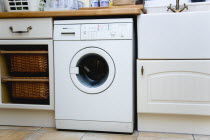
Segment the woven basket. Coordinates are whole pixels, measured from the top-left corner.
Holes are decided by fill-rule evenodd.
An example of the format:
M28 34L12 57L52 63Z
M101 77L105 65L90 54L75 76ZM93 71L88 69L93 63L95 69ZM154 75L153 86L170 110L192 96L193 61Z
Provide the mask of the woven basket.
M49 84L48 82L38 81L35 82L31 81L12 81L12 97L15 99L49 99ZM35 77L20 77L23 79L41 79L49 79L46 77ZM15 77L12 78L15 79Z
M113 0L113 4L114 6L123 5L135 5L135 0Z
M46 54L11 54L10 57L11 68L11 72L18 72L35 73L47 73L48 71L48 59Z

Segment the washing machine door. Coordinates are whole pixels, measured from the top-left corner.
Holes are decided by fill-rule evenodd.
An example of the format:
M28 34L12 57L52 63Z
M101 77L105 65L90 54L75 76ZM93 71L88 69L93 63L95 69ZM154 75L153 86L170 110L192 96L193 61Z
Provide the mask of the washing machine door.
M113 81L115 76L115 66L113 61L111 57L108 53L103 50L99 48L95 48L91 47L93 48L86 48L82 50L79 51L73 58L70 65L70 76L73 82L78 89L86 93L92 94L96 94L100 93L109 88Z

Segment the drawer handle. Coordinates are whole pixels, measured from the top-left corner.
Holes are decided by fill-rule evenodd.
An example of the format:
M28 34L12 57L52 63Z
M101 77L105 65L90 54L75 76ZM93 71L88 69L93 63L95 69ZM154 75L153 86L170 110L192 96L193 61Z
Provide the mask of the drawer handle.
M32 31L32 26L27 27L27 31L13 31L13 27L11 25L9 28L12 33L28 33L31 29Z
M61 34L66 34L75 35L75 32L61 32Z

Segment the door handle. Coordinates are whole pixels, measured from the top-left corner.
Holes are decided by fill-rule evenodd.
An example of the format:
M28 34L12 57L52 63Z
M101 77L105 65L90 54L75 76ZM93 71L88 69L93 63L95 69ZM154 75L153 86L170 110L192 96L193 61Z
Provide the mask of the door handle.
M143 77L144 73L144 67L142 65L141 70L141 74Z
M9 28L12 33L28 33L31 29L32 31L32 26L27 27L27 31L14 31L12 26L9 27Z
M71 67L70 70L70 74L79 74L79 67Z
M77 33L73 32L61 32L61 34L66 34L75 35Z

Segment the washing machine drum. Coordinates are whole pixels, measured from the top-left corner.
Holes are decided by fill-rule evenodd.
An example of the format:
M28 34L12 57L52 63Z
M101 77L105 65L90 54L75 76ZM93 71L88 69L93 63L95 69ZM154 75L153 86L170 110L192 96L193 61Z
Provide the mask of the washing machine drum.
M115 68L114 63L112 59L108 53L103 50L99 48L85 48L77 53L73 58L70 65L70 75L73 82L76 87L80 90L86 93L95 94L100 93L109 88L113 81L115 76Z

